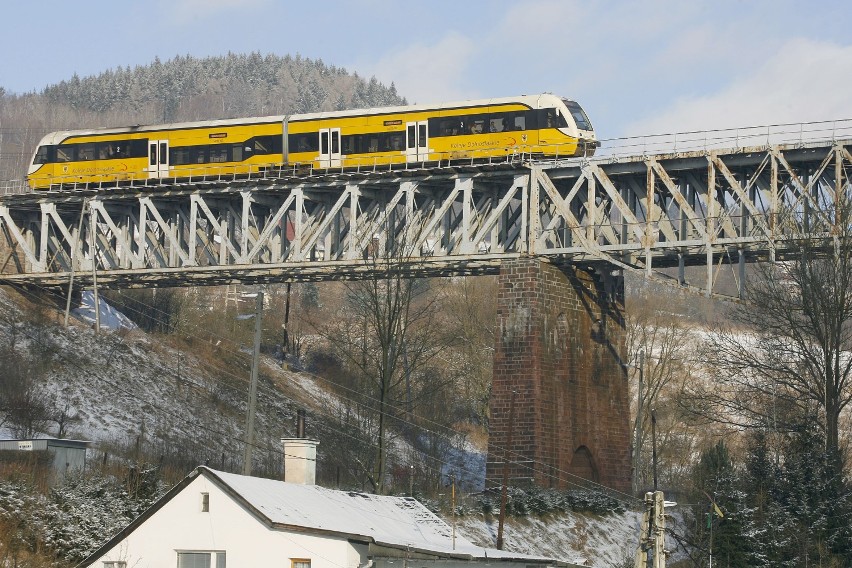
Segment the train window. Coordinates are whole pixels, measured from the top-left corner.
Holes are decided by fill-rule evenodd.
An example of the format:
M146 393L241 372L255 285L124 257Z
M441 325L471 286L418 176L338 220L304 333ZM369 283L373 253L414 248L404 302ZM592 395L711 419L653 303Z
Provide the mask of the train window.
M328 131L320 132L320 154L328 154L329 148Z
M304 134L291 134L288 136L288 140L290 151L295 152L315 152L319 149L317 133L306 133Z
M109 142L101 142L97 144L97 151L98 159L109 159L126 158L131 157L131 141L111 141Z
M357 154L366 153L368 150L368 143L367 136L363 135L353 135L349 136L344 136L343 139L344 148L343 153L348 153ZM347 144L351 151L352 152L347 152Z
M348 136L341 136L341 154L345 155L358 153L356 151L356 136Z
M404 133L400 132L394 132L387 135L389 139L389 147L391 151L400 151L404 149L405 144L405 140Z
M129 149L129 153L127 157L134 158L140 158L146 156L147 139L139 139L137 140L131 140L128 147Z
M365 137L367 142L367 147L364 153L371 153L379 151L379 142L378 135L372 134Z
M130 157L131 151L130 153L131 146L129 141L123 141L121 142L116 142L111 144L110 147L112 153L111 158L126 158Z
M35 164L42 164L49 163L49 150L50 146L40 146L37 150L33 162Z
M410 149L415 148L416 141L415 126L411 125L407 127L407 138L408 142L407 147Z
M87 161L95 159L95 143L89 143L87 144L79 144L77 152L78 153L77 160L80 161Z
M526 130L526 118L524 114L523 114L513 116L513 130L522 130L520 131Z
M149 146L149 166L157 166L157 144L152 142Z
M381 151L398 151L403 149L405 144L405 138L404 133L398 132L396 133L393 132L389 133L383 133L379 135L379 147Z
M470 134L482 134L485 130L485 124L486 120L481 117L473 117L469 125Z
M339 130L333 130L331 133L331 154L340 154L340 134Z
M502 132L506 130L505 123L505 117L501 116L492 117L489 121L489 132L494 133L498 133Z
M190 147L172 147L170 149L169 158L171 165L185 165L191 163L190 158Z
M548 109L541 109L536 111L538 128L563 128L568 126L565 116L558 113L557 109L553 108Z
M191 148L190 155L191 163L201 164L206 163L207 159L207 146L195 146Z
M228 161L228 147L221 145L217 145L209 147L209 161L212 163L219 163Z
M281 153L281 138L278 136L262 136L254 138L253 151L258 154L266 154Z
M238 162L243 160L243 143L238 143L240 144L235 144L231 146L232 161ZM250 154L251 150L251 147L248 147Z
M74 161L75 147L69 145L67 146L57 146L56 159L57 162L67 162Z
M455 116L437 119L429 119L429 129L433 136L439 137L448 136L454 136L460 134L464 128L464 117Z

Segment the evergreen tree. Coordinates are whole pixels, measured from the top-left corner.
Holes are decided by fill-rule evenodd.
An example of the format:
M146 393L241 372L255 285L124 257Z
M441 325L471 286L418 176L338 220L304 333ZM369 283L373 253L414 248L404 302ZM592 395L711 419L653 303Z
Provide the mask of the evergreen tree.
M695 504L688 513L691 521L692 530L689 536L694 546L699 552L698 557L708 563L711 553L714 565L732 566L748 566L748 552L744 546L742 518L741 514L745 504L745 494L739 487L736 470L724 441L719 441L716 445L702 453L700 460L693 470L693 483L694 491L691 501Z

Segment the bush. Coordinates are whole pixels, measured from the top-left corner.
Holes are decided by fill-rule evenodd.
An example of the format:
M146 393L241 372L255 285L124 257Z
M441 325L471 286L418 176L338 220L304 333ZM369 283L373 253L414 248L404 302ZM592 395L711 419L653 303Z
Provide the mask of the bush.
M134 473L124 482L110 476L81 476L71 477L45 494L38 492L32 485L0 480L0 523L15 528L15 535L9 535L7 539L28 554L41 554L44 558L77 563L93 552L111 535L116 533L153 503L165 490L152 467Z
M564 491L531 487L524 489L510 486L507 490L506 513L513 516L523 516L532 515L541 516L553 513L562 513L571 511L601 514L620 513L625 510L624 505L617 500L602 493L585 490L574 490ZM499 514L500 498L499 491L475 496L481 511L485 514Z

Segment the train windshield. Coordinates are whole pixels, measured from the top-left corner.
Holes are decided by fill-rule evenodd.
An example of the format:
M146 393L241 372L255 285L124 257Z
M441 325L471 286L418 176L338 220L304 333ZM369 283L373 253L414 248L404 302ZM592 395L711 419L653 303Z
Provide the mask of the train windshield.
M579 104L574 101L563 99L564 103L574 119L579 130L593 131L593 128L587 116Z

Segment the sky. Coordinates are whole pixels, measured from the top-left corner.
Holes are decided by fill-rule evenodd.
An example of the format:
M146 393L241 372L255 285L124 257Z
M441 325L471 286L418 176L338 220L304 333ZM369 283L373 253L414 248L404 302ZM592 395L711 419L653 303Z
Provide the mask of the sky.
M212 56L229 53L298 54L394 85L412 104L550 92L577 100L586 110L600 139L723 128L852 118L852 5L843 0L814 1L658 0L639 1L553 0L326 0L319 2L268 0L126 0L71 2L64 0L2 2L3 32L0 36L0 86L13 93L37 91L75 75L93 75L112 68L147 64L157 57L164 61L177 55Z

